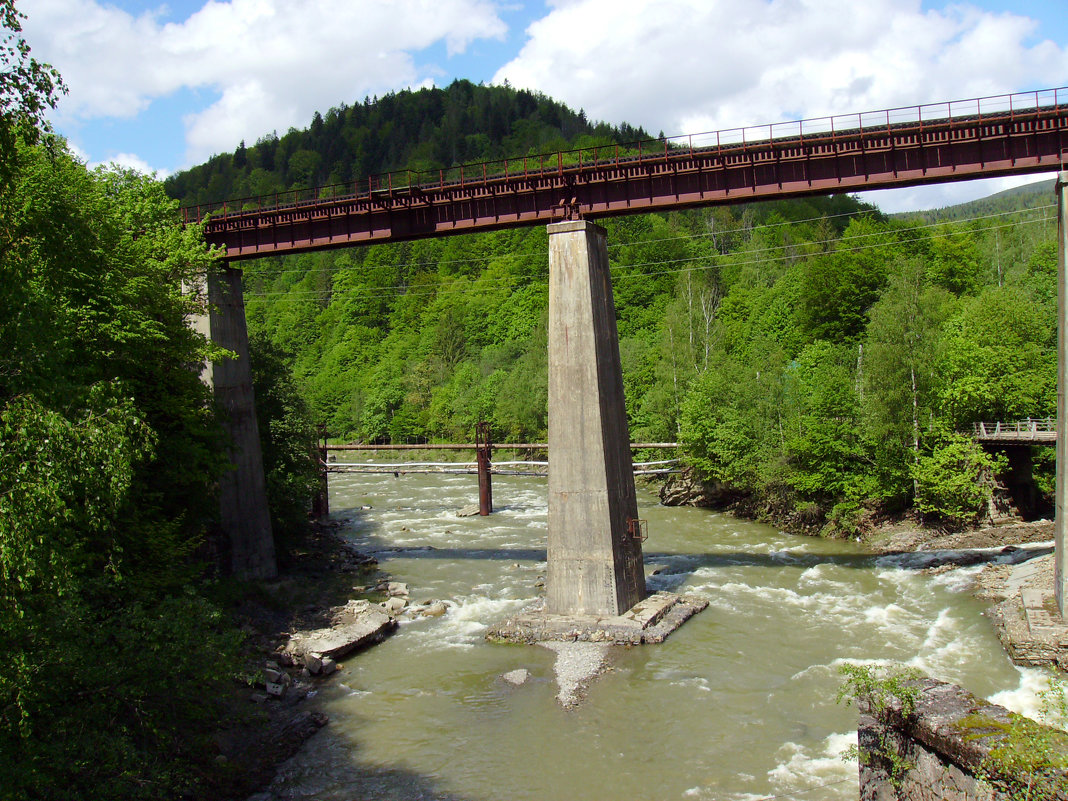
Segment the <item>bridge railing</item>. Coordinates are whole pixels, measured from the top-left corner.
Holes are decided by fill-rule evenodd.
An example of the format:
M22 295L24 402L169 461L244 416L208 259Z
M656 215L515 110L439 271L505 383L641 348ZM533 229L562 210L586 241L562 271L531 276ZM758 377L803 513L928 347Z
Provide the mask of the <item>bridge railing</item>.
M1056 435L1056 420L1050 417L1044 418L1029 418L1020 421L1004 422L979 422L974 424L974 434L977 439L1003 439L1048 438Z
M369 198L392 199L395 192L409 198L413 191L482 185L495 180L543 178L585 168L631 165L645 161L661 163L670 157L684 157L698 152L735 151L771 143L784 147L830 142L862 133L897 135L913 130L922 133L927 125L968 124L1011 121L1018 115L1068 107L1068 87L1042 90L807 119L625 143L596 146L531 156L485 161L425 172L402 170L372 175L354 182L186 206L181 209L185 223L201 222L207 215L224 216L252 211L281 210L330 201Z

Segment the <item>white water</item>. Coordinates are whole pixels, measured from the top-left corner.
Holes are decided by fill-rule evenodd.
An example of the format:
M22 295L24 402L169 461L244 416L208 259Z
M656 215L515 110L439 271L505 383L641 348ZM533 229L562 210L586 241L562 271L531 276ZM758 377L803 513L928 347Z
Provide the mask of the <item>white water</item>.
M900 661L1022 712L1034 712L1042 674L1012 666L966 586L970 568L928 578L905 560L874 558L848 543L789 536L770 528L699 509L660 507L651 493L639 491L642 516L649 520L646 562L651 587L701 595L711 605L662 645L611 650L609 671L593 683L583 704L570 711L559 707L553 669L555 654L544 648L485 643L486 628L537 598L536 579L545 572L546 486L544 479L495 478L493 494L499 510L487 518L456 518L456 510L476 500L475 478L468 476L332 475L330 504L336 518L352 518L344 532L359 548L376 554L383 569L410 586L413 601L443 599L455 604L444 617L409 622L385 643L350 659L311 701L332 718L257 800L306 799L442 799L474 801L600 801L608 798L749 800L781 795L803 800L856 798L856 768L837 756L855 740L855 710L835 703L843 663ZM517 688L499 677L521 667L533 677Z

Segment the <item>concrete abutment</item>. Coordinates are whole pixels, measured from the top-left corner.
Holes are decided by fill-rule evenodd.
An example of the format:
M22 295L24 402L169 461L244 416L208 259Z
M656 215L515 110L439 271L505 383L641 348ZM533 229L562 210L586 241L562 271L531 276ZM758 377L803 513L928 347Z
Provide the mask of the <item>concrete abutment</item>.
M229 440L227 452L233 469L225 471L219 480L220 524L229 544L230 570L235 576L247 579L276 577L277 568L273 533L267 504L265 479L249 357L249 344L243 300L241 271L225 265L207 276L208 316L194 321L194 327L209 337L214 344L236 354L236 358L219 360L205 365L202 374L203 381L213 388L216 403L222 411Z

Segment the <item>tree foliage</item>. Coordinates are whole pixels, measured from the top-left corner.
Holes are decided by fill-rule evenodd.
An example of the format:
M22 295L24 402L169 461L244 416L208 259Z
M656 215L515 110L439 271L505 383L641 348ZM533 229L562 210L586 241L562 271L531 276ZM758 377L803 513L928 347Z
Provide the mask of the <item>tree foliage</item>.
M214 762L209 737L236 663L235 643L216 610L197 592L204 568L194 556L214 518L213 485L223 466L221 434L208 394L193 368L207 356L207 343L186 324L203 301L181 290L214 261L197 229L177 226L176 205L157 182L123 170L90 172L67 151L63 142L41 133L41 115L60 85L53 70L30 59L11 2L0 2L0 19L7 31L0 84L3 168L0 195L0 644L7 664L0 674L0 793L5 799L162 798L197 795Z

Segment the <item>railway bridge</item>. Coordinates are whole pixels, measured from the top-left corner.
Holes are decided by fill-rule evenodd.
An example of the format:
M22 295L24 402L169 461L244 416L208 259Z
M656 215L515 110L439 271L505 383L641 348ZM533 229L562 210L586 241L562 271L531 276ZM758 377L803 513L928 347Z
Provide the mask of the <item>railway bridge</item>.
M432 173L392 172L346 184L183 208L184 221L202 223L207 242L226 248L225 268L208 277L208 294L214 308L204 327L215 342L239 354L238 360L213 366L217 396L230 414L236 467L222 490L225 523L231 528L235 573L260 576L274 573L273 547L265 500L247 360L247 343L238 263L243 259L545 223L549 232L549 450L553 466L549 476L547 610L568 614L619 615L645 598L644 575L605 231L591 220L616 215L1042 172L1058 171L1060 266L1059 271L1058 430L1065 426L1066 337L1065 198L1068 174L1068 87L1032 92L841 115L458 166ZM1068 452L1063 438L1057 442L1056 537L1056 594L1063 615L1066 595L1065 548L1068 541Z

